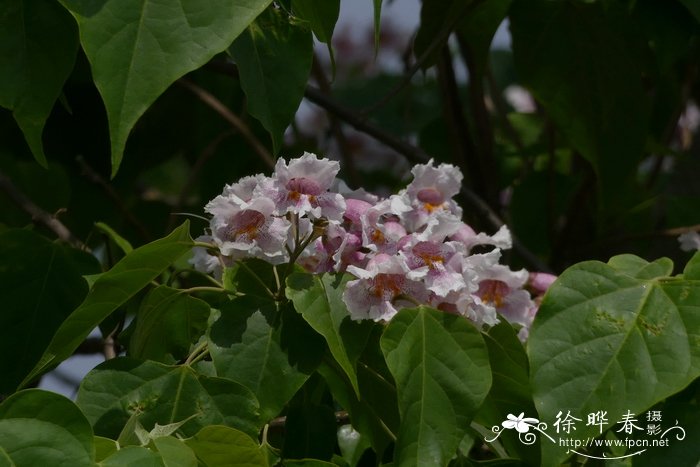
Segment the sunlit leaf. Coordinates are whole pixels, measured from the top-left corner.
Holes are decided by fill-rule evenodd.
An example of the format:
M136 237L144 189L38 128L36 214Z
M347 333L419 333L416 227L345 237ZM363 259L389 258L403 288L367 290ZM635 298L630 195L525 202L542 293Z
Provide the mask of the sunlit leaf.
M464 317L448 314L425 307L404 309L392 318L381 339L381 347L388 366L395 379L401 421L394 452L394 462L398 465L445 466L455 453L468 428L472 418L487 395L491 384L491 373L487 349L479 331Z
M531 330L528 345L534 401L541 418L551 424L559 411L583 418L586 414L602 410L606 411L611 424L618 421L628 410L636 414L682 389L700 375L700 281L667 277L643 272L668 267L668 259L640 266L641 262L619 257L611 261L618 269L603 263L592 261L580 263L566 270L548 290ZM567 455L566 450L543 440L542 445L543 465L558 465ZM580 424L577 428L577 437L598 436L600 427Z

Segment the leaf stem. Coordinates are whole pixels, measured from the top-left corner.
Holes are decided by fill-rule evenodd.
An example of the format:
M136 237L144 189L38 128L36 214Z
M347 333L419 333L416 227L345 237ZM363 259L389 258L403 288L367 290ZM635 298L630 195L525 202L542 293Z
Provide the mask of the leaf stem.
M184 363L185 366L190 366L205 357L209 352L208 346L208 342L205 340L196 346L190 354Z

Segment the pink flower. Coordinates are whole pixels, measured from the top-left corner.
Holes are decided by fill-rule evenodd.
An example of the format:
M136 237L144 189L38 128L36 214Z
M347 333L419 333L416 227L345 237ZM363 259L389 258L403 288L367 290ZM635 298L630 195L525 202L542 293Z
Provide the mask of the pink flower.
M286 261L288 257L285 247L290 224L286 219L273 216L275 205L273 201L267 198L256 198L249 202L245 202L234 195L225 196L220 195L208 203L204 210L214 215L210 222L213 239L223 255L238 259L245 257L257 257L268 261L274 264L278 264Z
M346 206L343 196L337 193L328 192L339 170L338 162L325 159L318 159L315 154L306 153L300 158L290 160L288 165L283 159L278 159L273 178L275 182L274 191L266 193L275 201L281 213L290 212L297 213L300 217L307 214L317 218L324 217L330 220L340 221Z
M421 303L426 303L428 298L427 290L421 284L406 277L406 268L397 256L391 256L384 254L378 254L369 261L366 270L353 266L348 266L347 271L359 278L348 282L343 297L353 320L370 319L377 321L388 321L396 314L399 308L414 305L411 301L403 297L409 297Z
M410 212L405 214L404 218L408 230L414 232L420 229L434 212L447 211L461 218L462 209L451 199L459 192L463 176L458 168L449 164L441 164L437 167L433 166L432 158L427 164L417 165L412 169L414 179L400 195L405 196L409 205L414 209Z

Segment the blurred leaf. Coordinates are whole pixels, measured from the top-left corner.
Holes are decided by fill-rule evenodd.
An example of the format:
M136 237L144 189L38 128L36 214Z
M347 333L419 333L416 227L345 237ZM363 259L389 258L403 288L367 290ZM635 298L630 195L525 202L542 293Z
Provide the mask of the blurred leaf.
M421 1L420 22L418 30L413 44L414 54L417 58L421 58L433 44L434 47L430 55L422 64L424 70L432 66L436 63L439 51L447 41L450 34L464 18L467 11L472 1L456 0L425 0ZM442 37L442 43L434 46L434 42Z
M119 447L116 441L111 439L99 436L95 436L94 438L95 454L95 461L100 462L117 451Z
M111 136L112 176L116 174L121 162L126 140L134 124L150 105L176 80L185 74L202 66L216 54L226 49L231 43L269 4L271 0L214 0L207 2L206 7L196 0L168 0L161 2L150 0L61 0L79 22L81 44L91 64L93 78L105 103Z
M373 325L369 321L359 322L352 321L342 296L346 284L352 277L348 275L324 275L320 276L303 273L296 273L288 276L287 283L286 296L293 302L296 309L311 326L315 330L324 337L334 358L343 369L348 377L355 391L359 395L359 390L355 366L369 335Z
M3 310L0 314L0 356L0 375L0 394L8 394L14 391L20 383L34 367L61 324L81 302L88 289L72 257L72 249L53 242L32 231L11 229L0 232L0 281L2 292Z
M121 249L123 253L128 254L132 252L133 248L129 241L124 238L108 225L102 222L98 222L94 224L96 228L104 233Z
M340 0L292 0L292 7L295 13L302 19L308 21L315 36L321 42L327 44L332 67L335 71L335 59L332 44L332 39L334 30L340 11Z
M381 20L382 0L373 0L373 14L374 36L374 44L375 58L378 52L380 43L381 27Z
M164 286L159 286L148 293L142 303L136 318L136 324L129 345L129 355L135 358L158 361L165 363L174 363L186 357L189 352L191 344L195 343L205 332L210 312L210 306L204 301L191 296L180 290Z
M253 394L246 388L232 381L198 375L190 368L185 366L174 367L148 361L140 361L124 357L119 357L100 364L87 375L80 386L77 402L99 435L116 438L130 419L136 415L140 424L148 431L157 425L167 425L189 419L178 431L191 436L204 426L218 424L234 427L254 436L258 434L258 403Z
M605 9L602 3L556 2L541 0L515 0L510 11L510 19L514 56L518 74L570 142L592 165L598 177L599 200L605 209L622 202L621 187L633 181L637 164L642 160L648 122L649 108L647 94L642 85L643 57L643 42L637 31L629 26L630 21L620 5L613 5Z
M238 66L241 85L248 99L249 112L267 129L271 136L275 154L281 147L284 132L292 121L302 99L310 73L313 54L313 41L310 31L291 23L278 10L268 9L239 36L229 49Z
M679 0L692 14L699 23L700 21L700 4L693 0Z
M195 435L184 442L194 451L200 463L205 467L251 467L256 466L267 467L267 463L261 450L257 443L243 432L225 426L208 426L203 428Z
M251 390L259 400L261 421L265 423L278 415L284 406L309 377L290 363L287 353L282 349L279 324L273 325L278 312L273 301L264 301L245 296L233 300L221 310L221 316L210 328L209 337L209 348L218 376L238 382Z
M637 414L663 399L679 391L700 375L700 284L692 274L685 280L658 276L668 270L668 260L651 263L640 268L639 261L618 257L611 262L619 269L594 261L580 263L566 270L549 289L541 305L530 333L528 351L531 364L531 382L535 403L542 420L553 420L559 411L582 415L606 409L610 420L617 420L628 411ZM557 465L567 457L566 450L549 443L542 443L542 465ZM577 437L597 436L598 426L577 426Z
M84 301L60 326L40 360L21 384L26 385L36 377L68 358L93 329L103 320L156 278L173 262L190 250L192 243L189 233L189 220L166 237L138 248L118 262L112 269L98 278Z
M3 71L0 75L0 106L13 110L13 115L22 131L34 157L43 167L48 167L42 141L42 137L44 126L67 78L72 70L78 48L77 26L68 13L53 0L5 0L0 15L0 67Z
M16 466L69 466L94 465L93 433L88 421L75 404L65 397L52 392L34 389L17 392L0 404L0 449Z
M182 441L173 437L160 437L152 441L154 446L162 457L165 467L198 467L197 459L193 451Z
M381 348L389 368L395 380L401 421L394 452L394 460L398 465L445 466L456 452L458 446L466 432L473 416L487 395L491 386L491 373L487 349L479 331L464 317L449 314L425 307L401 310L392 319L381 338Z
M473 62L470 66L475 77L483 77L485 72L493 38L496 32L508 13L512 0L492 0L490 1L476 2L473 7L461 22L457 26L457 32L469 48L468 53Z

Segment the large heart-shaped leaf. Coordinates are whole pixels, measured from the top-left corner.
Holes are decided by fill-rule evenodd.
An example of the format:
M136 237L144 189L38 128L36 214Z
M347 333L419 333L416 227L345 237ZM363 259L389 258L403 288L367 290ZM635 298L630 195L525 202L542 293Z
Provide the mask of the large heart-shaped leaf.
M87 285L72 259L72 255L82 253L52 242L35 232L28 230L8 230L0 233L0 282L3 286L3 310L0 314L0 375L0 393L8 394L13 391L37 362L54 334L61 324L79 304L87 292Z
M700 277L692 267L700 258L698 253L687 269L684 278L659 276L648 271L661 272L668 260L646 263L642 260L614 259L611 265L594 261L580 263L566 270L548 290L531 330L528 346L534 400L541 419L551 424L560 410L584 421L589 413L606 410L610 427L629 411L636 414L682 389L700 375ZM567 456L566 449L542 440L543 465L557 465ZM576 433L579 438L599 436L599 426L580 423Z
M355 366L372 329L371 321L358 322L352 321L342 296L346 283L352 278L348 275L344 276L327 275L317 276L303 273L294 273L288 277L286 295L294 304L295 308L311 326L315 330L324 337L334 358L343 369L348 377L355 391L359 396L359 391Z
M280 11L268 10L253 23L236 40L229 49L238 66L241 86L247 97L250 114L259 120L271 135L275 154L280 149L284 132L291 122L301 102L310 72L313 53L313 43L311 31L289 21Z
M85 417L74 403L63 396L51 392L34 389L19 392L11 396L0 405L0 466L4 455L16 466L47 466L68 467L82 465L93 465L95 458L92 429Z
M291 362L287 353L282 349L280 325L272 326L279 317L274 302L247 296L234 300L221 309L221 317L210 327L209 338L209 348L218 376L236 381L251 390L257 397L260 403L261 421L266 422L278 415L284 406L309 377Z
M80 41L91 65L94 81L104 101L108 116L111 139L112 175L117 174L128 135L137 120L166 88L183 75L202 66L216 54L226 49L233 41L269 4L272 0L210 0L205 3L195 0L61 0L77 19L80 31Z
M390 322L381 338L381 349L385 356L387 365L395 379L401 422L395 446L394 463L400 465L445 466L454 455L458 446L468 429L473 416L487 395L491 385L491 373L487 348L479 331L465 318L424 307L401 310Z
M193 242L189 234L189 220L168 236L136 249L124 257L110 270L99 277L83 302L60 326L40 360L21 384L26 385L35 378L69 357L94 328L114 311L160 275L165 269L192 248Z
M173 367L149 361L140 361L128 358L117 358L103 363L90 372L80 385L77 402L94 427L96 434L116 439L130 418L136 415L140 424L148 431L157 424L164 425L180 422L196 415L178 429L185 435L192 435L205 425L220 424L234 427L256 437L258 432L258 404L254 395L247 389L232 381L198 375L190 368L185 366Z
M202 300L193 297L179 290L164 286L159 286L148 293L144 299L139 310L135 327L130 340L129 355L135 358L159 361L166 363L174 363L186 357L191 345L205 332L210 311L210 306Z
M0 92L0 106L12 110L15 119L22 130L29 146L36 160L46 168L47 162L43 149L42 136L44 125L62 88L72 69L78 48L78 37L75 22L62 7L52 0L9 0L4 2L0 12Z

